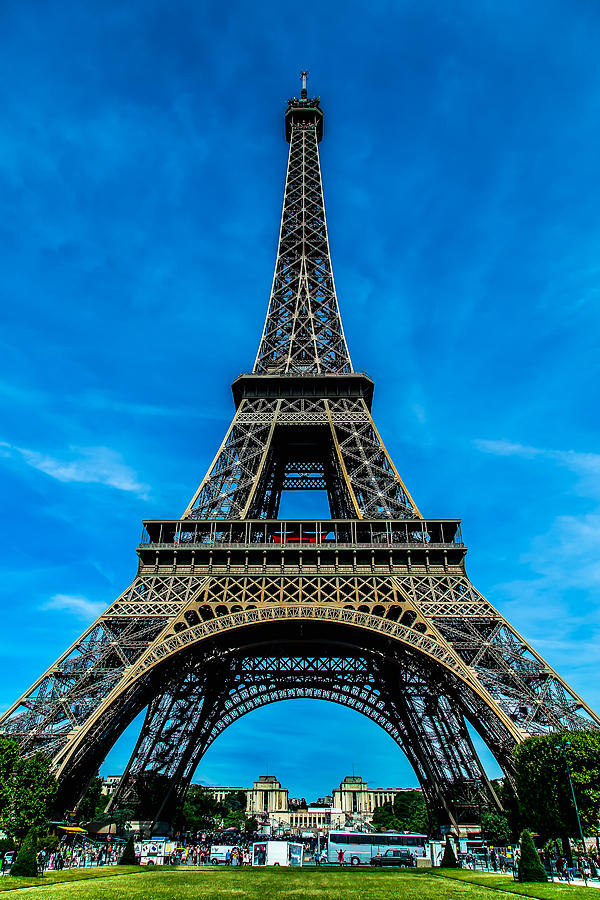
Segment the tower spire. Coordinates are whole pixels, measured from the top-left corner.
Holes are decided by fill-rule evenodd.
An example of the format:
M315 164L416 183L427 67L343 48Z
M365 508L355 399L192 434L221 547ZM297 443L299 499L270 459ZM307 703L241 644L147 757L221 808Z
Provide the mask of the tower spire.
M301 98L290 98L285 115L286 136L290 146L277 258L268 311L254 368L254 374L347 374L353 371L339 312L330 256L318 146L323 134L323 115L318 98L307 99L306 81L308 73L303 70Z
M301 99L307 99L307 83L308 71L301 71L300 75L302 83L301 95Z

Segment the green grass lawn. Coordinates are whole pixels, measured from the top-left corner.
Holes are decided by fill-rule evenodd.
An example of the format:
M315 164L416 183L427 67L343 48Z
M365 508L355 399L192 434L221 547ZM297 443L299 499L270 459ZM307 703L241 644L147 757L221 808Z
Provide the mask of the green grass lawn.
M38 880L6 877L0 880L0 890L10 890L10 898L23 898L45 900L131 900L213 900L217 898L238 898L242 900L273 900L277 898L294 898L298 900L430 900L491 900L520 895L545 900L567 897L578 900L584 897L594 900L595 890L554 884L544 885L522 885L514 883L510 878L463 871L439 870L338 869L314 868L294 869L210 868L144 868L114 867L109 869L78 870L49 874Z

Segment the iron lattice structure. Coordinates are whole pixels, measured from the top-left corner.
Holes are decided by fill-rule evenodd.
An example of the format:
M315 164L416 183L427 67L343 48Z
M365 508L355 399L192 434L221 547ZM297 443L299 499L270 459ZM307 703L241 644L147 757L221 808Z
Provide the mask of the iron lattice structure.
M136 805L154 778L153 817L167 814L173 801L182 796L204 751L229 724L253 709L285 698L314 697L346 705L373 719L395 739L415 769L430 806L441 822L473 821L483 807L500 805L474 749L467 723L479 733L511 780L514 747L527 736L568 729L599 729L600 719L471 583L465 571L465 550L459 520L424 519L398 474L371 417L372 380L353 370L340 318L330 259L319 159L323 116L318 99L308 99L304 80L300 99L290 99L284 120L290 148L277 262L267 317L253 371L232 384L236 413L214 460L180 520L146 521L138 551L139 567L135 581L0 719L1 732L18 740L27 753L42 749L52 757L65 804L76 802L117 737L144 708L145 723L112 805ZM278 519L282 490L326 490L332 518L315 520Z

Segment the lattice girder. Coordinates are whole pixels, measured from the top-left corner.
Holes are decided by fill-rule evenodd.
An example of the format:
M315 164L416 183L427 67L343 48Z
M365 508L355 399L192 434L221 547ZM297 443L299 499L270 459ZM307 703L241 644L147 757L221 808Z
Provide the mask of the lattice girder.
M455 704L441 698L422 674L416 661L404 658L404 667L388 667L384 674L376 661L358 657L336 657L315 655L308 657L257 657L232 655L228 666L224 667L222 658L207 666L196 666L194 679L187 666L172 678L172 683L149 709L140 740L111 804L131 806L136 804L136 785L144 774L157 773L170 779L170 791L182 797L202 756L219 734L240 717L264 705L286 699L309 698L331 701L353 708L379 724L404 750L418 775L431 808L454 821L473 814L473 805L485 806L497 801L471 743L462 717ZM415 755L411 727L415 720L428 725L428 741ZM222 691L207 713L204 698L199 699L205 684L221 680ZM391 697L401 694L403 711L399 712ZM163 813L164 803L153 812L157 820ZM217 676L209 671L214 664L220 668ZM442 736L450 732L454 735L451 743Z
M42 748L51 753L60 776L83 765L102 734L117 738L124 707L132 715L143 708L143 699L158 672L191 652L209 660L216 639L222 649L237 644L247 630L285 628L303 621L307 626L339 630L345 642L352 633L357 647L373 646L382 640L395 647L399 663L406 651L421 658L438 693L440 677L432 672L445 672L447 696L456 704L460 699L462 714L476 726L510 777L512 748L523 736L566 728L598 728L598 719L462 575L305 575L285 573L268 575L142 574L89 630L3 718L2 732L17 737L28 751ZM431 746L434 733L426 729L422 715L420 740ZM404 730L403 747L417 738ZM441 772L429 762L429 771Z
M274 467L288 452L292 464L311 464L322 471L323 485L340 508L331 511L335 517L398 518L420 516L419 511L394 466L376 428L365 400L344 397L339 399L253 400L243 399L218 453L183 516L199 519L276 518L286 475L284 468L278 477ZM301 443L309 459L296 460L288 448L294 441Z
M269 306L254 369L254 373L347 373L353 371L339 313L330 256L318 148L317 122L315 118L314 124L298 123L291 127L289 157L277 258Z

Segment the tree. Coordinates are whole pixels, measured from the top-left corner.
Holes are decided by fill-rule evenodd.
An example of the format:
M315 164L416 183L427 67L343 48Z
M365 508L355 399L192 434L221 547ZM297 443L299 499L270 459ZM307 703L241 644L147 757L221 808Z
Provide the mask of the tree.
M457 863L455 853L449 836L447 836L443 856L440 865L445 868L457 868Z
M378 829L382 831L391 830L395 830L395 820L392 808L392 804L389 802L375 808L372 818L372 824Z
M565 732L526 739L515 751L517 789L522 816L527 825L540 835L542 842L553 837L562 836L565 855L570 857L569 837L580 836L569 780L570 771L584 834L593 834L600 814L600 732Z
M228 810L233 811L245 810L247 801L246 798L246 792L242 790L227 793L223 801Z
M102 780L99 776L95 776L92 780L76 811L78 821L92 821L103 813L109 798L108 795L102 794Z
M35 829L31 828L28 832L21 846L15 862L12 866L10 872L10 876L15 876L36 877L38 873L37 858L37 839Z
M419 833L427 833L429 826L427 808L422 791L414 790L399 792L394 798L393 805L393 809L395 820L395 830Z
M173 792L169 793L171 785L171 779L163 773L150 770L139 773L135 780L135 793L137 797L137 801L134 813L135 818L141 820L152 820L160 814L160 819L169 819L173 811L173 806L176 800L176 796Z
M372 824L381 830L388 830L407 831L419 833L427 833L429 826L428 813L422 792L418 790L402 791L396 795L393 802L387 802L373 810Z
M420 833L427 829L428 825L427 816L427 809L422 791L414 790L410 791L402 791L394 797L393 809L398 831L414 831Z
M519 882L547 882L547 876L535 847L530 831L524 830L521 835L520 844L520 857L518 865L518 878Z
M240 831L246 830L246 820L245 811L239 810L229 810L223 822L224 828L229 828L233 827Z
M177 825L184 830L195 831L209 831L222 822L223 826L227 828L235 828L241 831L255 831L259 828L256 818L246 819L246 811L247 794L244 790L228 792L225 796L223 802L217 801L210 792L203 785L191 784L183 801L179 806L176 816Z
M201 785L191 784L183 802L178 811L177 821L183 829L194 831L209 831L214 827L217 816L221 817L226 811L222 804L218 803L207 789Z
M61 841L58 835L46 832L38 835L37 841L38 847L48 852L55 851Z
M506 778L492 780L492 785L503 808L503 813L506 818L508 823L511 842L517 839L524 827L521 810L518 797L511 781Z
M10 850L15 850L15 844L13 839L9 837L5 838L0 838L0 857L6 852Z
M133 836L130 835L125 846L123 853L119 860L119 865L139 865L139 860L136 856Z
M22 757L19 746L14 741L0 737L0 827L8 836L21 840L32 827L41 830L46 830L50 821L50 812L57 790L56 780L50 769L50 760L43 754L38 752L27 758Z
M110 825L114 824L116 833L121 833L134 816L133 810L129 808L115 808L99 815L96 821L100 823Z
M487 841L494 845L505 845L509 843L511 835L511 830L506 816L494 811L487 811L482 815L481 822L482 830Z

